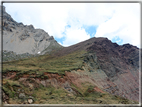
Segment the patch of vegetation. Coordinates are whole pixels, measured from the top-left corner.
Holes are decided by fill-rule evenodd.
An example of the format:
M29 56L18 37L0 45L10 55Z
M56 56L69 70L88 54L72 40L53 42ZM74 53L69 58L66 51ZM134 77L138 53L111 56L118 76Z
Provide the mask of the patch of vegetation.
M84 93L85 98L86 97L91 96L94 92L94 86L91 86L91 84L85 92Z
M32 95L35 104L44 104L42 103L49 104L129 104L133 103L131 101L121 97L115 95L110 95L109 93L105 93L93 92L93 90L94 86L89 85L86 90L85 92L81 92L81 91L78 87L73 84L71 85L73 90L74 87L77 91L77 92L82 93L81 97L79 94L73 94L68 92L64 89L60 87L56 88L52 86L46 87L45 87L41 84L40 83L39 87L34 88L31 92L29 88L24 86L20 84L21 87L20 88L22 90L24 90L25 96L25 98L20 100L18 100L18 95L17 93L19 88L17 88L16 88L15 84L19 85L19 83L12 80L4 80L4 84L2 88L6 94L8 94L10 98L10 102L14 102L17 103L18 101L22 102L28 99L30 95L31 97ZM134 103L136 103L135 101Z
M53 57L49 55L42 55L40 56L27 59L25 59L14 61L4 62L3 65L3 72L11 71L12 70L18 71L20 72L16 75L21 75L21 73L29 72L29 74L32 73L36 73L40 75L42 75L44 72L57 73L60 75L64 75L65 73L65 71L70 71L75 70L82 69L83 57L80 57L80 55L86 53L86 51L78 51L61 57Z
M20 87L20 86L19 82L10 80L5 80L4 78L3 82L4 80L2 88L4 92L8 95L9 95L10 99L11 98L15 97L16 94L15 89L16 91L16 87Z

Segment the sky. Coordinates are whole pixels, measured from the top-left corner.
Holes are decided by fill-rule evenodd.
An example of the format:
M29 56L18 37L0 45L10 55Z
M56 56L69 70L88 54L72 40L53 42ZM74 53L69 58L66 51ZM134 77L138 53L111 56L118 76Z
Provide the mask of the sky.
M106 37L113 42L122 45L127 43L131 44L140 48L140 4L138 3L4 3L2 4L6 7L6 11L11 15L14 20L18 22L22 22L24 25L28 25L32 24L35 28L39 28L44 30L44 31L48 32L49 35L54 37L57 42L64 46L69 46L88 39L94 37Z

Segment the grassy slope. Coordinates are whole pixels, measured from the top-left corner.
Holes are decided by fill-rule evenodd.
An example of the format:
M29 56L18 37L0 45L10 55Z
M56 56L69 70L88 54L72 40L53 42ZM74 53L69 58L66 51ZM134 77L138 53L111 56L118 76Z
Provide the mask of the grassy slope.
M44 72L50 72L55 73L64 74L64 71L68 71L74 69L81 68L82 62L83 61L81 57L80 59L80 55L84 54L85 52L86 51L82 51L80 52L75 52L71 54L65 55L67 56L57 57L53 57L48 55L44 55L36 57L35 57L28 59L24 59L17 61L4 62L3 65L3 72L11 70L15 70L20 72L33 71L33 72L36 71L36 73L42 74Z
M29 88L25 87L20 83L16 81L8 80L4 79L3 81L4 87L3 85L3 90L7 93L5 94L9 94L10 98L9 102L13 104L19 103L20 104L24 102L26 102L27 99L31 97L28 96L32 96L35 104L131 104L132 102L132 101L129 100L115 95L115 96L108 93L104 93L94 92L89 93L88 90L92 90L93 88L93 86L89 86L85 91L81 93L83 95L77 95L69 94L66 90L62 88L48 87L48 88L41 85L39 88L36 88L31 91ZM26 97L23 99L19 99L18 96L18 91L16 91L17 86L18 87L22 87L22 91L23 89L25 92ZM76 86L72 86L72 87L76 87L77 88ZM80 90L79 87L78 90ZM135 102L133 102L133 103L137 103Z
M26 97L24 100L28 99L29 95L33 96L34 98L34 103L41 104L47 103L50 104L59 104L57 103L64 104L120 104L118 103L125 104L129 104L133 102L118 96L113 96L106 92L107 93L101 93L97 92L89 93L88 92L87 90L93 87L90 87L90 85L84 85L84 87L85 88L81 89L73 84L72 85L71 87L76 89L77 91L81 93L81 95L70 95L68 96L69 93L64 89L62 88L48 87L48 88L41 85L39 88L36 88L31 91L28 87L26 87L19 82L17 81L4 79L3 82L3 89L10 97L10 103L19 103L19 104L24 101L20 99L19 100L17 92L16 87L22 87L23 91L24 89L26 93ZM61 75L64 74L65 71L69 71L75 69L81 68L83 60L83 54L87 52L85 51L76 51L76 52L63 56L59 57L55 57L48 55L43 55L38 57L34 57L29 59L24 59L17 61L4 62L3 65L3 73L5 73L11 70L17 71L21 75L24 73L29 73L27 74L35 73L41 75L45 72L57 73Z

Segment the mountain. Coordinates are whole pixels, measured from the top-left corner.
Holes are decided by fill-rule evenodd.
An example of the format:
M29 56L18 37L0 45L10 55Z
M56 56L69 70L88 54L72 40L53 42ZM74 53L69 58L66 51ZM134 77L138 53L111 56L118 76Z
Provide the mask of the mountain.
M88 40L69 47L63 49L57 53L56 54L55 56L60 56L64 55L69 54L75 51L81 51L83 50L90 54L84 57L86 57L83 62L85 67L87 64L87 67L88 71L93 72L100 72L100 70L102 70L101 75L99 74L94 74L94 80L97 81L96 84L99 84L100 87L113 94L119 95L129 99L139 101L139 78L139 48L136 47L129 44L125 44L121 46L115 43L113 43L109 40L106 38L95 38L95 37ZM98 75L100 75L99 81L95 78L98 78ZM100 80L101 78L101 82Z
M48 52L51 52L52 50L61 48L63 47L59 44L57 42L53 37L54 36L49 36L49 34L43 30L41 29L36 29L32 26L34 25L23 25L23 23L18 23L5 11L5 7L3 7L3 27L3 50L10 51L12 51L16 53L17 54L21 54L28 53L33 55L38 54L39 51L41 53L39 54L44 54Z
M21 52L16 48L9 49L9 45L3 46L6 47L3 52L7 61L2 63L2 78L3 76L2 85L3 103L16 104L32 104L30 103L39 104L138 104L139 100L139 67L140 69L139 60L139 48L130 44L119 45L115 43L112 43L109 39L101 37L99 38L94 37L71 46L67 47L63 47L59 45L53 38L46 34L42 34L38 36L39 38L35 40L34 34L38 33L29 33L34 35L26 36L21 36L25 39L19 39L20 36L15 34L16 30L14 30L10 27L3 26L6 38L7 44L12 43L9 41L14 40L13 47L17 43L21 46L23 46L27 43L24 41L34 41L35 44L38 44L39 40L44 36L51 39L40 41L42 45L50 43L50 45L45 48L44 51L40 50L42 55L35 56L39 50L40 46L36 48L32 45L26 50L26 49ZM6 26L11 26L13 22L18 24L16 26L20 23L14 22L14 20L9 16L11 18L3 19L10 23ZM31 27L27 26L25 27L19 27L19 34L24 31L22 30L20 31L21 28L25 29L28 31L32 32ZM33 29L38 32L45 31L41 30ZM9 40L7 34L16 36L9 36ZM53 49L54 46L59 48ZM29 56L31 55L35 55L34 57ZM44 54L48 52L51 54ZM9 15L3 15L6 17ZM36 51L32 51L33 48ZM21 42L16 42L20 40ZM17 39L13 38L17 37ZM19 58L16 57L20 57L20 61Z

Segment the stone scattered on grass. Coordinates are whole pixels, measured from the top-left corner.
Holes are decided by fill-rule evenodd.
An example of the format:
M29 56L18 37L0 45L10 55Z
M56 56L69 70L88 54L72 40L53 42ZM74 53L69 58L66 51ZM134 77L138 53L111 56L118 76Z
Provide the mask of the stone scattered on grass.
M32 104L33 103L33 99L31 98L29 98L28 101L29 104Z

